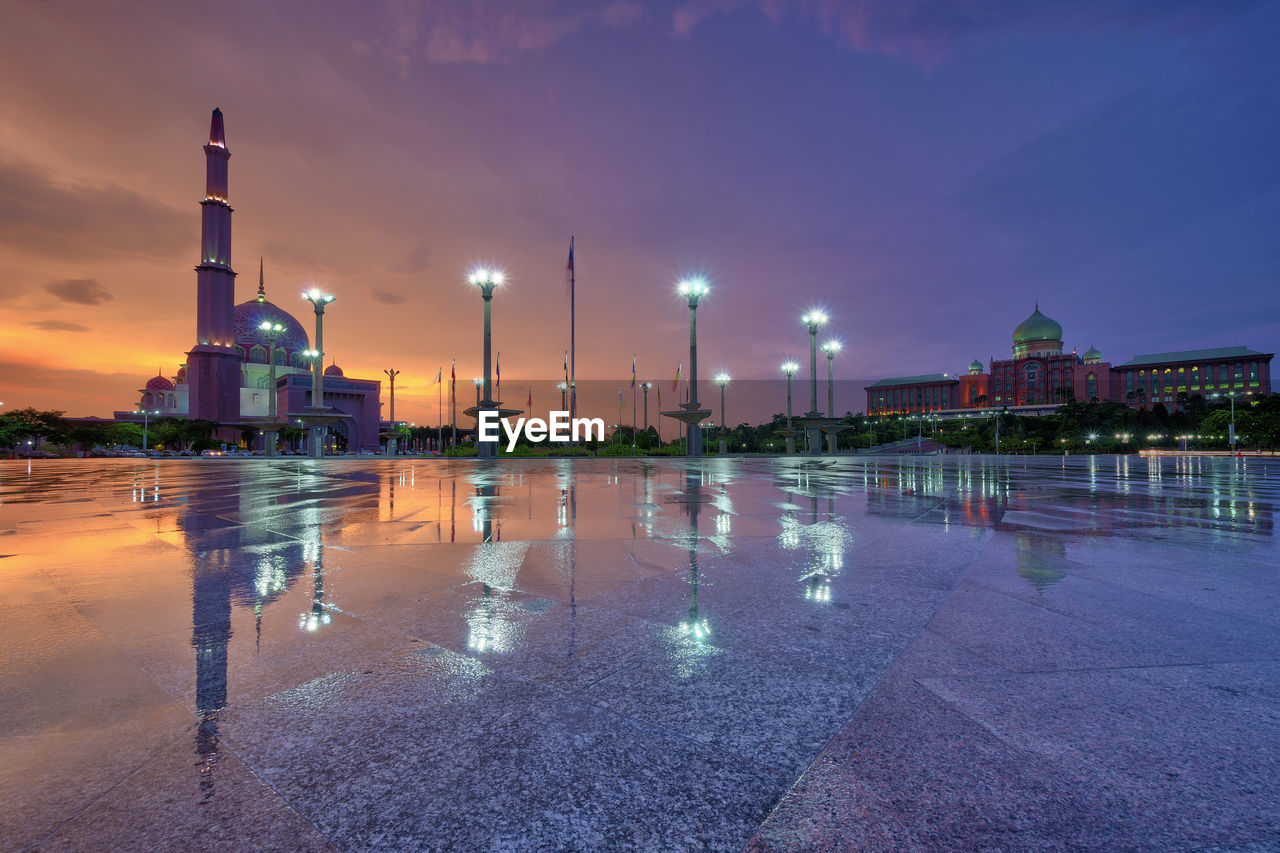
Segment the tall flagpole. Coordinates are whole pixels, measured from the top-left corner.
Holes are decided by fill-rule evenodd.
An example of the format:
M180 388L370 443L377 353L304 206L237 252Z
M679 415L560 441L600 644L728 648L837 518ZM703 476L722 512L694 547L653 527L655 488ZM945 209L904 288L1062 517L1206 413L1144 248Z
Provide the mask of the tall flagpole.
M442 382L442 364L438 371L437 381L438 389L438 405L437 409L438 415L438 451L443 453L443 433L442 429L443 423L442 392L443 383Z
M576 418L576 326L575 293L574 238L571 234L568 268L570 279L571 329L570 364L570 418Z

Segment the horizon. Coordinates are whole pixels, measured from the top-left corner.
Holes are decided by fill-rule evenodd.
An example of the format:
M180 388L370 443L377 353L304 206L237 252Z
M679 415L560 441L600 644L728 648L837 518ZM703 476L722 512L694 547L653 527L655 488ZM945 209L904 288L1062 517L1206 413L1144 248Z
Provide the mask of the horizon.
M143 20L87 4L15 6L0 63L8 117L0 127L0 196L5 202L0 400L90 417L129 408L156 366L172 377L195 341L195 265L199 260L199 201L209 109L225 110L238 303L253 299L257 257L265 257L266 296L315 332L299 293L313 282L338 296L325 321L327 353L352 377L382 381L382 417L390 415L384 368L397 368L396 419L435 421L435 371L457 357L460 386L480 370L481 303L464 279L477 262L501 264L511 281L494 298L494 342L512 384L555 380L569 339L565 265L570 235L576 238L579 381L628 382L633 352L643 381L667 382L687 356L687 315L673 285L682 274L704 273L713 284L698 313L704 401L715 410L709 376L723 368L744 380L777 382L777 364L808 348L799 314L821 303L846 348L835 364L841 385L926 373L961 373L971 359L1006 358L1010 331L1037 305L1064 326L1067 351L1097 346L1113 364L1144 353L1239 345L1274 354L1280 328L1273 287L1280 264L1269 230L1280 214L1274 38L1280 31L1280 5L1266 1L1220 6L1180 1L1124 14L1100 3L1058 13L998 3L989 19L931 12L822 20L805 6L697 3L588 5L540 1L500 10L470 5L304 16L234 4L211 22L198 10L163 8ZM35 54L53 38L78 49L56 66ZM861 388L837 410L864 410ZM750 64L767 52L781 75Z

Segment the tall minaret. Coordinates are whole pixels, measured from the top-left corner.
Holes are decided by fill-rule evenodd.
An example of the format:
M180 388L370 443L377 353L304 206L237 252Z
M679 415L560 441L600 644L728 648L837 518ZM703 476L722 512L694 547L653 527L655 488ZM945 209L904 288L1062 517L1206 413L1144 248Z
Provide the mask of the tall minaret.
M220 109L214 108L208 142L204 147L206 158L206 188L202 206L201 262L197 267L197 342L189 354L187 380L190 387L190 417L232 424L240 420L241 359L234 347L234 283L236 274L231 267L231 213L228 195L228 162L230 153L226 146L223 116Z

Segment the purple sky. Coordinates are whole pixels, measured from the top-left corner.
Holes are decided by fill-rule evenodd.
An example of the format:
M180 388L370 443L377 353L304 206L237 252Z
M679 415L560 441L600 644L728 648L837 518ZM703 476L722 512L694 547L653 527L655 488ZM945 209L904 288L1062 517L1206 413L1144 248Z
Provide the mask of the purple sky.
M708 0L704 2L423 2L336 5L315 3L7 3L0 44L0 399L98 415L129 406L156 365L172 376L192 340L204 136L213 105L226 112L239 301L253 297L257 256L266 255L268 296L305 318L297 292L311 280L339 295L326 320L326 347L350 375L381 377L383 367L398 367L397 416L434 422L434 372L456 356L460 380L479 372L480 300L461 282L475 261L504 264L513 283L494 303L505 382L555 377L568 337L563 267L570 233L578 238L580 377L628 378L637 351L641 377L669 381L685 345L687 313L671 290L679 275L703 271L715 287L699 314L704 376L722 366L742 378L773 378L784 355L802 355L807 340L796 318L811 303L826 306L846 347L837 369L847 378L962 370L972 358L1006 357L1012 329L1035 303L1065 327L1067 348L1096 346L1117 363L1143 352L1241 344L1273 353L1280 338L1280 50L1280 4L1259 2L964 0Z

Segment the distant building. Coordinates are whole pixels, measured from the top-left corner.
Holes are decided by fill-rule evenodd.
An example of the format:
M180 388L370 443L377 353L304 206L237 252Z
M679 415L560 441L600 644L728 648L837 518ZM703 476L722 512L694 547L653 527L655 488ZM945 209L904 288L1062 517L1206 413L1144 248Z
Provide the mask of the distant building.
M1014 328L1011 359L990 361L986 372L976 359L965 375L933 374L883 379L867 387L867 414L922 413L990 407L1031 409L1052 407L1071 401L1117 401L1137 407L1159 403L1174 412L1181 396L1270 394L1270 363L1275 354L1262 353L1242 346L1140 355L1117 367L1103 360L1101 352L1092 346L1082 355L1063 351L1063 327L1040 312L1037 304L1031 316Z
M300 413L311 404L312 381L309 337L303 325L290 313L267 300L261 262L256 299L234 305L235 273L231 266L231 213L228 191L228 152L221 110L213 110L209 142L203 147L206 154L206 193L202 205L202 255L197 270L196 305L196 343L174 376L156 375L140 391L139 406L164 416L185 417L215 421L225 427L260 426L270 411L270 394L276 395L279 420L287 423L290 413ZM335 363L324 368L324 404L342 411L347 416L328 427L332 445L339 449L376 451L379 447L380 381L345 377ZM270 388L269 341L259 326L268 321L284 326L275 343L276 388ZM141 420L133 412L119 411L116 419Z

